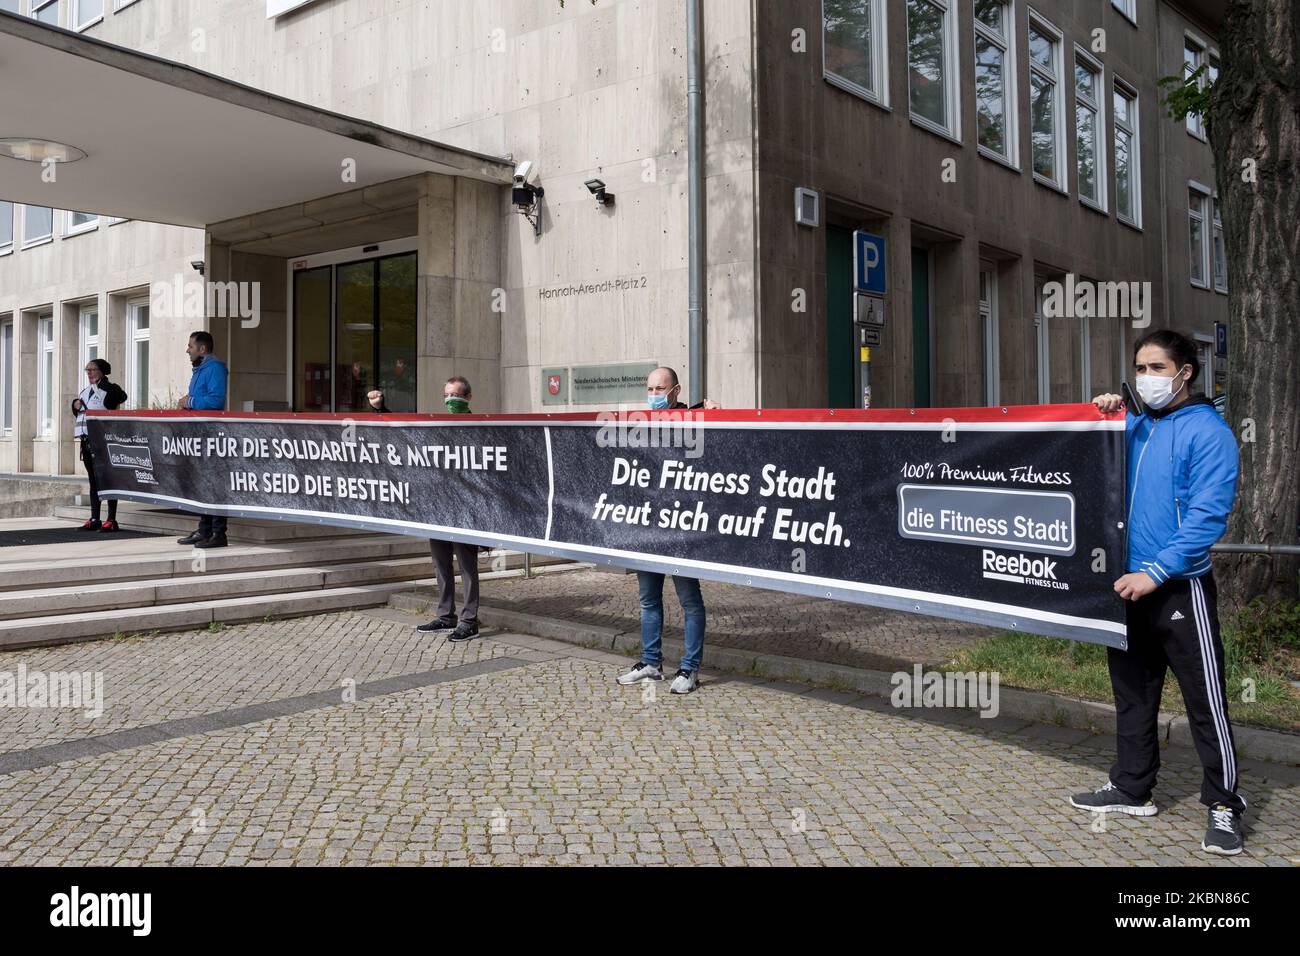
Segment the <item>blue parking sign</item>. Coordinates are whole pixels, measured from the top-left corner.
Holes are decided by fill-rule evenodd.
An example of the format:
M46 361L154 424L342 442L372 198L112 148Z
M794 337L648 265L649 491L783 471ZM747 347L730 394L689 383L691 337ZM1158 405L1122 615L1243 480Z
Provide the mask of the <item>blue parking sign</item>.
M1228 332L1226 324L1222 323L1215 323L1215 342L1216 346L1215 350L1217 357L1226 357L1228 353Z
M858 230L854 234L854 290L876 296L885 296L887 287L886 244L884 237Z

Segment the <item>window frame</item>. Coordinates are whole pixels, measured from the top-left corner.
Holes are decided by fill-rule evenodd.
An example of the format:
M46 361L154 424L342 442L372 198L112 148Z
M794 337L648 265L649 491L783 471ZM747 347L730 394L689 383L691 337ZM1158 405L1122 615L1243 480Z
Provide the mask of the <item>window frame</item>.
M1183 71L1184 79L1196 69L1207 64L1208 46L1206 41L1196 34L1189 30L1184 32ZM1188 112L1185 120L1185 124L1188 134L1204 142L1208 142L1207 134L1205 130L1203 117L1194 112ZM1189 46L1194 46L1199 48L1193 65L1189 67L1187 57Z
M103 21L107 6L107 0L100 0L100 10L98 14L85 22L81 22L81 7L84 0L71 0L70 28L76 31L81 32Z
M1211 261L1210 268L1210 277L1214 291L1223 294L1228 294L1226 250L1226 244L1220 210L1220 202L1219 197L1216 192L1210 199L1211 225L1210 250ZM1216 239L1223 249L1223 260L1222 283L1220 285L1220 274L1218 268Z
M149 315L149 328L139 329L139 311L141 307L148 309L150 305L150 298L142 297L129 300L126 307L127 317L127 363L126 388L130 406L136 410L147 409L149 404L148 387L142 403L138 401L138 343L143 342L151 342L152 320L153 316ZM146 369L146 384L148 378Z
M8 221L9 225L9 240L0 243L0 256L10 255L16 250L17 220L16 212L18 204L5 200L0 200L0 209L7 205L9 209Z
M945 106L945 118L950 121L947 128L915 112L912 106L910 78L907 91L909 118L915 125L962 145L961 132L961 101L959 32L956 21L957 0L905 0L909 14L912 3L925 3L940 10L943 16L944 55L943 62L944 76L942 80ZM910 14L907 19L908 35L910 39ZM910 76L910 58L908 62Z
M99 226L101 218L98 214L92 214L80 213L81 215L89 215L93 218L88 221L78 225L74 224L73 217L79 213L73 210L64 210L64 228L62 234L64 238L97 230Z
M13 423L14 397L11 391L13 384L15 319L11 313L10 317L0 322L0 437L10 437L13 432Z
M1119 12L1133 27L1138 27L1137 10L1137 0L1111 0L1111 4L1112 8Z
M997 263L989 260L980 260L980 280L978 288L978 307L981 323L985 382L984 397L987 407L1000 406L1000 327Z
M1140 119L1139 110L1140 98L1136 87L1113 75L1111 101L1112 123L1112 142L1113 164L1117 179L1116 194L1116 216L1119 221L1140 231L1143 227ZM1129 136L1130 195L1134 203L1134 216L1130 217L1118 208L1118 152L1117 145L1120 132L1125 132ZM1130 120L1122 125L1115 110L1115 99L1122 95L1129 103Z
M27 249L53 242L54 236L54 227L56 219L54 208L22 204L23 211L22 218L22 238L20 248ZM28 210L33 208L50 210L50 232L32 239L27 238Z
M879 89L870 90L830 70L826 63L826 25L825 0L821 1L822 20L822 61L823 79L831 85L861 98L885 110L890 110L889 83L888 5L886 0L871 0L871 8L873 47L871 52L873 67L873 81Z
M51 439L54 434L54 414L55 342L56 332L53 313L37 314L36 324L37 328L36 373L37 395L37 424L35 438L40 439ZM46 359L49 354L48 365Z
M78 310L78 339L80 362L80 368L84 370L85 365L90 361L91 357L89 353L92 346L96 351L95 358L102 358L102 317L98 301L83 303ZM87 330L87 317L92 314L96 316L96 332L92 336Z
M1210 225L1208 201L1213 194L1211 189L1193 180L1188 181L1188 201L1189 251L1190 253L1191 223L1195 219L1201 222L1200 259L1203 280L1197 281L1189 260L1189 276L1192 287L1209 291L1212 287L1212 273ZM1200 199L1194 209L1191 199L1193 193L1199 194Z
M978 126L979 106L976 100L976 143L978 152L987 158L1004 164L1017 171L1021 171L1018 125L1019 114L1018 65L1016 58L1017 37L1015 27L1016 21L1014 0L999 0L1003 10L1004 34L999 40L975 14L974 1L971 5L971 14L975 29L974 43L978 43L981 37L990 42L1003 48L1004 58L1004 89L1005 133L1008 155L999 154L980 143ZM972 68L977 71L979 64L977 51L973 48Z
M1062 181L1057 182L1040 173L1034 168L1032 118L1030 129L1030 168L1036 182L1068 196L1070 192L1067 157L1068 151L1068 139L1064 122L1065 106L1063 64L1064 34L1033 8L1028 6L1026 41L1028 45L1029 31L1036 31L1052 40L1053 64L1053 74L1049 72L1031 56L1027 56L1029 75L1027 93L1032 114L1033 77L1035 73L1053 84L1054 114L1057 118L1054 131L1057 166L1062 175Z
M1108 173L1105 146L1109 142L1104 107L1106 87L1106 78L1104 65L1079 45L1075 43L1075 66L1082 60L1094 77L1094 100L1091 104L1096 123L1095 143L1096 163L1095 179L1098 196L1095 200L1082 194L1081 185L1082 178L1079 174L1078 138L1080 130L1078 115L1081 102L1086 109L1089 105L1088 101L1080 96L1076 79L1072 74L1075 104L1074 117L1076 143L1075 158L1076 194L1082 204L1104 215L1109 215L1107 180Z
M41 11L53 5L56 9L56 21L52 24L46 25L62 26L62 19L60 7L60 0L29 0L28 7L28 17L32 19L36 19L40 22L37 14Z

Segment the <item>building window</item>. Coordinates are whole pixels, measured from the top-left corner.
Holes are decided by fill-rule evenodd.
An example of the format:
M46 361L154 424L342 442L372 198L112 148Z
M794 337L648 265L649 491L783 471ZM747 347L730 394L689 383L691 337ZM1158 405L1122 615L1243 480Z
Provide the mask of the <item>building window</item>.
M45 241L52 238L53 224L53 210L49 207L23 205L23 242L25 246Z
M884 106L888 105L887 85L886 4L883 0L823 0L823 61L824 75L828 81Z
M14 207L12 203L5 201L0 201L0 254L12 250L14 234Z
M1013 21L1011 4L1005 0L975 0L974 9L975 37L975 91L979 147L1017 166L1018 162Z
M1061 161L1064 151L1064 126L1061 120L1063 109L1063 90L1061 82L1061 35L1045 21L1031 16L1029 24L1029 53L1030 63L1029 84L1033 169L1035 176L1058 189L1067 190L1066 176Z
M1116 209L1119 219L1135 226L1141 227L1141 192L1138 101L1137 92L1116 80L1113 100L1115 151Z
M72 9L72 23L77 30L82 30L102 20L104 11L104 0L73 0Z
M148 300L139 300L128 305L128 368L127 372L128 384L127 391L133 408L139 410L150 408L149 396L150 318Z
M1197 287L1208 288L1209 259L1210 255L1209 238L1207 227L1207 203L1209 196L1209 191L1194 184L1189 187L1189 230L1191 283Z
M92 360L100 357L99 311L97 305L88 305L81 308L79 333L81 364L82 368Z
M1106 174L1103 145L1105 141L1104 116L1101 106L1104 89L1104 73L1100 64L1076 48L1075 74L1076 130L1076 173L1080 200L1106 211Z
M908 17L909 101L912 117L923 125L959 139L958 112L955 84L958 68L952 9L952 0L908 0Z
M991 262L981 262L979 285L979 308L984 355L984 378L983 401L988 406L999 405L999 337L996 265Z
M1123 14L1129 20L1136 26L1137 19L1136 0L1111 0L1112 6Z
M1213 273L1214 287L1218 292L1228 292L1226 265L1226 254L1219 199L1215 196L1212 201L1213 214L1212 231Z
M37 318L38 334L37 365L38 435L42 438L53 434L54 341L53 315L44 315Z
M19 14L19 0L0 0L0 10L14 14Z
M0 325L0 431L7 435L12 432L13 412L13 333L14 326L12 320Z
M1184 57L1184 77L1189 77L1205 64L1205 45L1193 36L1187 34L1185 38ZM1186 126L1189 133L1203 140L1206 136L1203 117L1197 112L1188 112L1186 119ZM1206 84L1203 76L1200 85Z
M99 219L98 215L72 211L67 212L67 226L65 236L91 230L97 227Z
M114 9L115 11L123 9L137 2L137 0L114 0Z
M30 16L43 23L59 26L59 7L58 0L31 0L30 9Z

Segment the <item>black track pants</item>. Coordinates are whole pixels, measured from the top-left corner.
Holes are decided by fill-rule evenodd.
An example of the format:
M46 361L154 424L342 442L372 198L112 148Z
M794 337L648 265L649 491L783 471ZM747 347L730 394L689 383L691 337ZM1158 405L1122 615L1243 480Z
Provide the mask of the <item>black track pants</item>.
M1182 692L1192 736L1204 770L1200 801L1207 805L1222 803L1243 811L1246 803L1237 793L1237 767L1232 732L1228 717L1223 652L1219 630L1216 586L1210 573L1193 580L1171 580L1137 602L1127 602L1128 651L1109 649L1108 659L1117 712L1117 759L1110 772L1111 783L1135 799L1146 799L1154 788L1160 761L1157 720L1166 668L1172 669Z

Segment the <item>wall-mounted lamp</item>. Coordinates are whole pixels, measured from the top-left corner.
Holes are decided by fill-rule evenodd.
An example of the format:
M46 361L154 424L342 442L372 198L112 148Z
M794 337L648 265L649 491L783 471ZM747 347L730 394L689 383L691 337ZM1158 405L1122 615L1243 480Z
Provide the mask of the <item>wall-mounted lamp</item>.
M589 179L584 184L593 195L599 205L604 206L613 205L615 200L615 195L607 190L606 185L601 179Z

